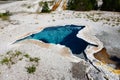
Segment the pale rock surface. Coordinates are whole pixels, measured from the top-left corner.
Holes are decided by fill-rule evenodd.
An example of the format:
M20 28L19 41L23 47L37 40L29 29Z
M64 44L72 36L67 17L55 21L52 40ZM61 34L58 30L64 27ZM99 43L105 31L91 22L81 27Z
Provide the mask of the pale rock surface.
M107 48L110 55L114 55L119 57L120 41L120 36L119 38L120 32L119 33L120 28L120 24L116 25L112 28L112 24L117 23L117 17L119 20L120 14L118 13L93 11L87 12L64 11L58 11L52 12L48 14L44 14L28 13L31 12L35 12L38 8L38 4L41 0L35 1L31 0L29 1L23 1L10 3L2 5L0 5L0 11L6 10L10 10L13 14L14 15L10 16L10 21L4 21L0 20L0 54L2 55L6 53L7 51L12 50L18 50L24 53L28 53L30 55L34 57L39 57L40 59L39 66L38 64L37 71L33 74L28 74L26 71L25 66L29 64L24 59L20 61L15 64L9 69L6 65L1 65L0 63L0 80L42 80L88 80L88 78L92 80L118 80L120 79L119 74L115 74L113 69L112 69L105 64L103 64L93 56L93 54L101 50L104 46ZM85 51L89 60L91 61L93 65L92 65L88 62L84 61L84 60L73 55L70 50L64 46L52 44L47 44L40 41L30 40L21 41L21 42L15 44L11 44L15 41L19 39L34 33L36 33L47 27L55 26L60 25L64 25L69 24L84 25L87 27L86 28L80 31L77 35L79 37L91 43L97 44L99 46L96 48L92 46L88 46L86 50ZM101 18L98 22L93 21L87 17L92 15L94 14L94 18ZM24 3L32 5L33 6L29 9L25 9L27 8L20 6L25 4ZM101 20L102 17L106 19L110 18L110 21L105 20ZM112 16L116 17L115 18L115 22L113 17Z

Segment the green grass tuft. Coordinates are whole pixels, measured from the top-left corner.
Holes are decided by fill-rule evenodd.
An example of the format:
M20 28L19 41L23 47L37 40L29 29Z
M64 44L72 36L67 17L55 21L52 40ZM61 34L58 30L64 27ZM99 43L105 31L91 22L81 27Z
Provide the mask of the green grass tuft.
M23 53L19 51L15 51L15 56L18 56L22 54Z
M40 59L36 57L32 58L31 57L29 58L30 62L34 62L38 63Z
M33 74L36 70L36 66L32 65L33 66L26 67L27 71L29 74Z
M6 13L0 13L0 18L3 20L9 20L10 19L10 15L11 15L9 11L4 12Z
M30 55L29 54L25 54L24 57L29 58L30 58Z
M1 64L6 64L7 65L11 62L10 58L5 57L1 60Z
M23 53L19 51L15 50L16 51L8 51L5 55L1 55L0 57L2 57L0 61L0 64L5 65L9 68L11 68L11 66L15 64L19 61L23 60L23 59L27 60L27 62L31 65L33 66L26 67L24 68L28 70L26 71L30 74L34 73L36 71L36 67L37 67L40 59L37 57L32 57L28 54Z
M44 13L49 13L50 11L49 7L47 2L44 2L43 5L41 12Z

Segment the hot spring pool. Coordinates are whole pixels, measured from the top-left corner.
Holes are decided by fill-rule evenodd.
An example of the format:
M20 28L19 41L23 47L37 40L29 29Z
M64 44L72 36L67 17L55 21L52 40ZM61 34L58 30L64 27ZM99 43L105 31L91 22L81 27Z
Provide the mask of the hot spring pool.
M44 29L40 32L33 34L22 39L17 40L15 43L23 40L28 39L40 40L46 43L50 43L63 45L69 48L71 49L69 50L71 50L73 54L77 54L84 53L84 51L88 45L92 45L97 47L97 45L89 43L86 41L82 39L77 37L76 34L77 36L78 32L84 28L85 28L85 26L71 25L67 25L63 26L60 26L48 27Z

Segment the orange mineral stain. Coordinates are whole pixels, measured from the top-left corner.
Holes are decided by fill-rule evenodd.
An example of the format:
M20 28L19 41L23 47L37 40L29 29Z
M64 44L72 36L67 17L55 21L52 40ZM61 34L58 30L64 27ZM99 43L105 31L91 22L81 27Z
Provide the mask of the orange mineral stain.
M118 63L110 59L110 56L107 52L106 48L103 48L102 50L94 54L94 57L98 60L102 62L104 64L111 64L116 66L117 67L119 66L115 65ZM116 74L120 74L120 67L119 69L115 69L111 67L112 68L107 69L110 71L111 71ZM109 67L110 67L110 66L109 65Z
M62 1L63 0L59 0L59 1L55 3L56 4L52 7L52 11L55 11L59 6Z
M120 70L114 70L112 71L116 74L120 74Z
M66 2L67 4L66 0L65 0L62 6L62 9L65 10L67 9L67 5Z
M115 64L115 62L111 60L110 61L110 57L105 48L102 49L102 50L97 53L94 54L94 57L100 61L106 64Z

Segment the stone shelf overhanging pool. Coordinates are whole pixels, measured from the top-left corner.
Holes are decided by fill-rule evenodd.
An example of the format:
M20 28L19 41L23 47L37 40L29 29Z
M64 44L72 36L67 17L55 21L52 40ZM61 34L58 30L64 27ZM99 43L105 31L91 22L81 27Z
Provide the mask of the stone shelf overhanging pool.
M23 40L28 39L40 40L46 43L50 43L63 45L69 48L71 49L69 50L71 50L73 54L78 54L83 53L86 60L87 58L87 57L84 51L88 45L91 45L96 47L99 45L89 43L86 41L82 39L77 37L76 34L77 36L78 32L84 28L85 28L85 26L71 25L67 25L63 26L60 26L48 27L39 32L26 37L18 40L13 43L16 43Z

